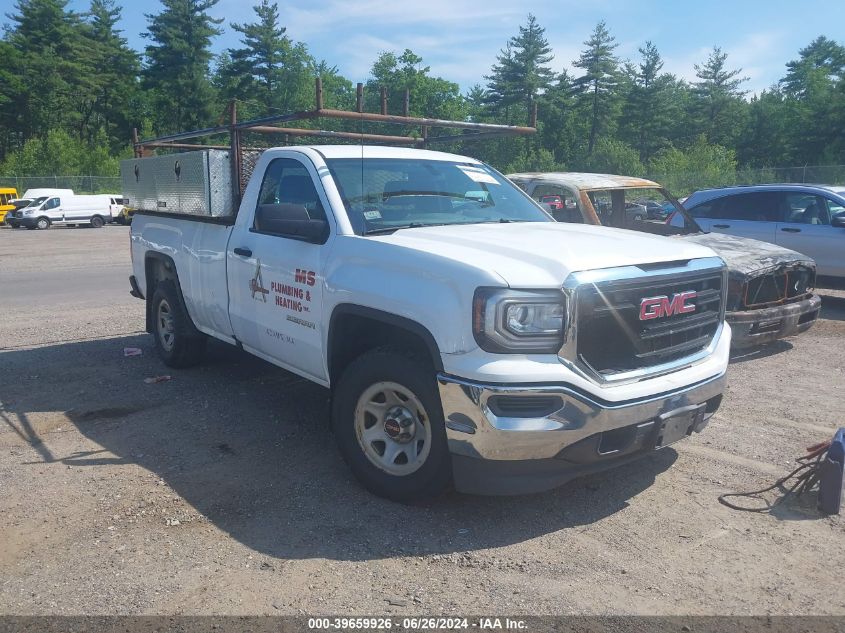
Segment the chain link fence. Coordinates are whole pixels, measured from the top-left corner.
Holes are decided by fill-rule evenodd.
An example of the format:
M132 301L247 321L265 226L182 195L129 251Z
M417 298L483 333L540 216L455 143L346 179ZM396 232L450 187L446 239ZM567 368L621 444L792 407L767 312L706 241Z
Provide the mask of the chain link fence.
M827 165L823 166L807 166L747 169L710 173L705 171L688 173L678 172L649 174L648 178L661 184L677 196L684 196L701 189L738 185L747 185L781 183L796 183L840 185L845 189L845 165Z
M97 194L101 193L120 194L122 187L120 177L96 176L46 176L6 177L0 176L0 187L14 187L21 197L27 189L46 188L71 189L78 194Z
M845 165L825 165L750 169L741 169L734 171L715 173L706 172L650 174L648 178L660 183L676 195L683 196L700 189L736 185L745 185L775 183L841 184L845 189ZM21 196L27 189L40 188L68 188L79 194L106 193L120 194L122 187L120 177L96 176L70 176L8 177L0 176L0 187L14 187ZM255 157L246 152L244 163L244 177L249 176Z

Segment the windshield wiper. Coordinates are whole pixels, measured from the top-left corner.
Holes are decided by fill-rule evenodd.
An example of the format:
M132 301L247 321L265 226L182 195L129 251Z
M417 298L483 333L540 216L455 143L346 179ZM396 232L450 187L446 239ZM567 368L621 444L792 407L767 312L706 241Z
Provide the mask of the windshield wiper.
M484 220L465 222L453 222L425 223L415 222L404 225L377 227L365 230L362 235L370 235L389 234L401 229L418 228L441 226L461 226L481 224L504 223L511 223L526 222L523 220L517 220L505 218L500 218L496 220Z
M424 223L414 222L403 225L378 227L365 230L363 235L369 235L388 234L402 229L415 228L421 228L435 226L443 226L450 223Z

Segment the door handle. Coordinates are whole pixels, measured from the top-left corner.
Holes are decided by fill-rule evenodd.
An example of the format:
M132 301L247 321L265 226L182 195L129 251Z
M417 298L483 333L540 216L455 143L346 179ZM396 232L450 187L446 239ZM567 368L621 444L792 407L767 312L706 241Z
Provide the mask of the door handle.
M785 232L794 233L800 233L802 229L796 228L781 228L781 231Z
M252 257L252 251L248 248L236 247L233 251L235 255L243 257Z
M723 229L730 228L730 225L726 224L714 224L713 227Z

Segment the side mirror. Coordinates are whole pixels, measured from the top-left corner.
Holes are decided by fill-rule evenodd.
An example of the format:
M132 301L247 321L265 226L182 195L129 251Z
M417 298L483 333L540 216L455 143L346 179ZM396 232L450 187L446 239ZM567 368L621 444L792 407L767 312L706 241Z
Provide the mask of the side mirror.
M831 221L831 226L838 228L845 228L845 213L833 217Z
M284 204L269 204L261 205L257 208L254 226L257 231L315 243L322 243L328 235L328 223L321 219L311 219L305 207L300 205L282 203Z

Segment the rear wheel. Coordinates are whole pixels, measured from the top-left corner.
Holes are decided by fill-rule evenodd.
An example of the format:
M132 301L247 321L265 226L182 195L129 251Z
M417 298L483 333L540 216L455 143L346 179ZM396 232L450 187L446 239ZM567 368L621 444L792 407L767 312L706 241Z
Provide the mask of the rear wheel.
M50 228L51 224L50 220L46 217L42 217L37 219L36 225L37 229L41 230L45 230Z
M153 331L157 353L167 366L175 368L184 368L197 364L203 356L207 341L206 336L196 330L192 323L174 283L172 280L163 280L157 283L152 298Z
M441 407L435 381L435 373L429 364L397 350L381 348L366 353L352 362L340 378L333 399L333 425L339 449L350 468L363 485L374 494L398 501L417 501L435 496L443 491L451 481L451 465Z
M90 223L93 228L102 228L104 225L104 221L102 217L98 216L94 216L93 218L92 216Z

